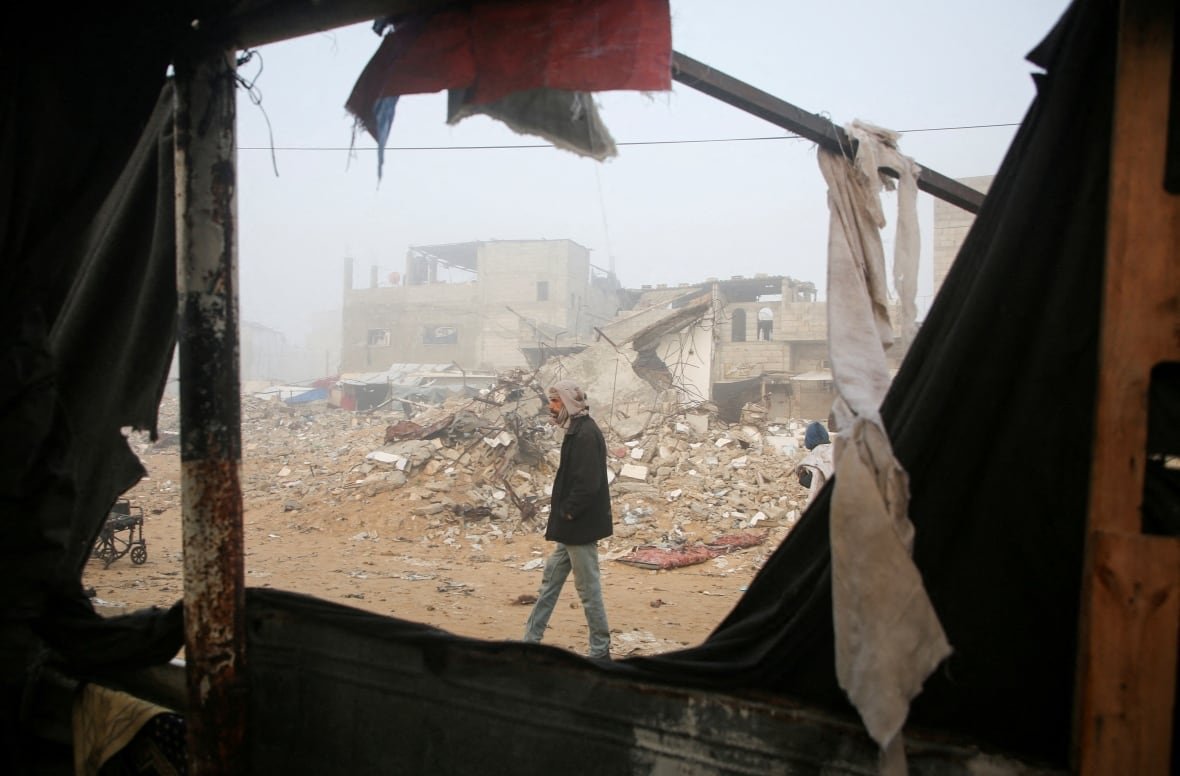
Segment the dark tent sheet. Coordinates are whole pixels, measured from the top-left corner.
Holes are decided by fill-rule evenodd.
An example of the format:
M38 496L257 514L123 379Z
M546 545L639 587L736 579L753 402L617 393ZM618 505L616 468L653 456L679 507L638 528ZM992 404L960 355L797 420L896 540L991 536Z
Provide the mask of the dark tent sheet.
M881 409L897 456L910 475L910 516L916 530L914 557L954 652L927 683L911 709L911 723L966 735L985 745L1065 765L1070 738L1082 553L1094 408L1109 148L1115 21L1112 3L1092 3L1072 8L1032 57L1048 71L1037 79L1038 93L978 216ZM828 543L828 491L824 492L760 573L736 608L702 646L682 653L635 661L645 672L771 689L820 708L851 710L835 680Z
M786 702L770 693L704 693L685 686L655 682L620 663L598 664L554 646L458 638L443 631L303 595L255 588L247 592L250 732L248 772L288 774L363 773L660 774L876 774L877 747L855 721ZM912 776L944 776L1010 772L1013 762L983 756L972 746L955 745L938 736L911 735L906 743Z
M40 671L55 667L74 673L168 661L180 647L180 608L105 620L96 613L81 589L81 572L95 538L116 496L139 480L144 471L119 429L126 427L153 429L173 344L176 314L170 89L164 90L170 39L160 13L135 18L145 4L130 3L115 14L110 9L35 11L0 31L0 385L0 515L5 533L0 555L0 773L45 772L43 754L29 751L32 739L21 734L28 723Z
M916 561L954 651L912 706L911 724L1054 766L1065 765L1070 736L1083 535L1095 389L1114 59L1115 3L1076 2L1032 58L1048 72L980 213L882 408L897 456L910 473ZM179 611L101 621L80 592L80 569L110 503L140 475L118 429L152 426L172 346L175 306L169 126L155 109L177 32L165 11L145 3L132 17L105 8L54 26L54 40L1 46L0 238L4 353L0 429L6 442L0 494L8 540L0 551L5 598L0 649L0 771L22 773L26 695L38 666L50 664L82 677L112 666L166 662L179 644ZM850 747L862 747L854 717L834 677L826 492L806 514L723 623L698 648L596 668L614 684L632 682L638 694L659 685L679 698L707 688L807 707L849 722ZM331 654L262 643L258 623L277 620L292 628L336 632L338 611L250 591L251 644L259 648L249 677L255 700L294 692L301 705L256 707L268 721L251 742L257 757L283 743L291 749L355 746L356 738L289 734L307 723L295 711L353 703L360 718L369 684L391 680L384 668L353 661L345 678L327 667ZM451 645L422 667L438 680L459 682L462 671L500 671L503 682L519 681L522 708L543 689L545 666L579 663L537 644L494 647L519 659L482 664L468 655L494 648L431 631L428 639ZM1178 416L1174 378L1153 391L1151 442L1175 452L1164 420ZM1148 485L1148 513L1161 516L1155 531L1174 532L1175 488ZM425 716L416 747L465 746L441 718ZM352 613L385 635L387 648L419 643L423 632L392 629L387 618ZM530 772L529 752L500 741L501 771ZM369 745L390 750L399 744L374 727ZM495 709L477 707L467 719L474 724ZM597 714L627 701L621 690ZM822 762L849 761L831 749ZM88 77L85 89L74 88L81 69Z

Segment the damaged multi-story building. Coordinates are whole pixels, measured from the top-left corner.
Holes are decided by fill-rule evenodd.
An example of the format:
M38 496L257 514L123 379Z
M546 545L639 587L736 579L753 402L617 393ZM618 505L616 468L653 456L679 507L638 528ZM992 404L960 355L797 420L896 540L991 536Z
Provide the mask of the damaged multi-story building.
M828 371L826 303L818 300L815 284L782 275L709 279L700 283L623 289L613 271L591 264L589 250L573 241L564 239L473 242L411 247L403 271L381 279L373 266L367 288L352 288L353 264L346 260L341 371L345 374L378 373L394 364L454 364L469 370L498 370L539 365L556 356L571 356L593 346L634 347L630 368L658 389L675 388L682 403L715 401L726 415L735 416L746 402L762 402L772 417L826 417L831 399L831 377Z
M411 247L406 256L405 273L393 273L380 283L373 267L368 288L353 289L353 262L346 259L341 372L370 372L397 363L456 363L466 368L501 369L522 366L552 354L575 351L592 338L594 328L612 320L622 305L623 292L613 272L591 264L589 250L570 239L472 242Z
M723 420L738 420L746 403L762 404L770 419L826 418L832 401L832 381L827 358L827 310L813 283L781 275L759 275L668 287L645 287L628 294L627 309L597 331L598 339L587 351L565 361L564 367L597 390L599 397L613 401L625 393L624 416L633 417L663 389L674 389L681 403L713 402ZM651 394L636 384L621 392L620 369L605 375L602 365L621 359L655 391ZM629 425L622 417L611 420Z
M524 366L535 367L556 356L571 356L597 343L636 345L633 371L658 387L675 387L683 403L714 401L724 416L736 418L745 403L760 403L772 419L827 417L834 386L828 360L827 303L818 299L816 284L783 275L758 274L753 277L710 278L700 283L623 289L613 271L590 263L590 250L569 239L471 242L410 247L403 270L382 278L373 266L367 288L353 288L354 262L345 260L341 373L384 386L388 375L414 365L436 369L449 365L488 372ZM940 286L974 216L946 203L936 203L934 225L934 291ZM889 355L890 367L897 367L906 348L900 339ZM960 181L978 190L987 191L990 175Z

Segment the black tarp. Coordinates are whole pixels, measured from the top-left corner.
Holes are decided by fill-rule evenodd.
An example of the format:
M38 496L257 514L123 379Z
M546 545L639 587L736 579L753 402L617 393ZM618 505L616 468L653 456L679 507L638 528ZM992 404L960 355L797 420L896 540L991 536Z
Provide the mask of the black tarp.
M982 744L1065 765L1070 736L1084 531L1095 393L1116 24L1113 2L1074 6L1030 58L1048 71L1037 78L1038 93L989 191L987 198L881 407L896 455L911 477L910 517L917 532L913 555L954 652L926 683L910 714L911 723L971 736ZM753 582L738 606L702 646L679 654L637 661L646 670L677 677L691 674L723 684L769 687L821 708L851 710L835 679L828 542L828 494L825 490Z
M972 227L881 408L897 457L910 475L910 516L917 532L913 555L954 652L927 682L910 710L912 724L968 736L980 744L1065 766L1071 737L1082 562L1095 407L1117 16L1113 2L1080 2L1072 6L1029 59L1047 71L1036 76L1037 93ZM736 608L702 646L681 653L632 661L645 671L722 686L769 688L819 708L852 710L835 681L828 541L829 492L824 492L760 573ZM1162 439L1168 418L1180 405L1175 383L1160 379L1153 397L1152 435ZM1167 490L1149 480L1146 512L1167 513Z
M910 473L916 561L954 651L914 703L912 724L1060 767L1066 763L1070 735L1083 538L1096 380L1117 6L1108 0L1078 0L1031 58L1047 72L1037 77L1038 93L962 249L896 378L882 410L897 456ZM179 638L179 611L100 622L79 591L86 546L118 492L139 476L117 431L123 426L151 427L172 344L171 208L166 129L154 113L176 29L149 3L128 11L98 10L15 45L10 24L0 48L0 237L2 372L0 502L7 532L0 558L4 595L0 665L0 763L19 773L21 719L32 670L47 661L76 674L115 664L158 662L173 653ZM822 494L717 630L702 645L676 653L624 661L604 670L613 678L678 688L711 688L804 704L847 719L853 716L834 675L826 494ZM307 657L306 674L259 660L249 679L257 690L295 681L304 708L317 709L316 693L348 693L366 681L366 664L355 662L345 684L315 680L332 674ZM1151 441L1172 439L1156 426L1177 415L1176 380L1161 379L1152 392ZM285 750L294 758L300 747L397 746L395 739L358 740L305 736ZM316 628L318 608L284 603L267 599L265 616L299 618L301 627ZM506 749L498 771L530 772L528 752ZM1174 515L1173 490L1148 485L1148 498L1165 499L1152 514ZM512 673L538 669L527 659L487 668ZM453 664L445 660L426 668L445 682ZM430 718L424 728L442 733L447 720ZM516 645L520 655L552 647ZM287 708L258 709L281 720ZM252 746L273 749L275 741L256 738Z
M168 21L161 12L140 14L151 4L129 3L115 14L96 7L54 15L40 8L0 31L0 327L0 514L4 532L0 560L0 772L43 771L44 756L23 733L40 671L56 667L74 673L168 660L179 649L180 608L110 619L100 618L82 592L81 572L94 539L117 495L135 483L144 473L119 430L125 426L153 429L173 342L176 313L170 91L165 89L169 48Z

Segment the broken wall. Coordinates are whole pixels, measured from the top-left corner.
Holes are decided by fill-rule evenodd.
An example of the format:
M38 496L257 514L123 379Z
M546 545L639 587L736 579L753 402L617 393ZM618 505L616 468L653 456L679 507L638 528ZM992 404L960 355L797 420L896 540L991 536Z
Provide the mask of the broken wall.
M782 316L776 314L775 327L775 334L787 340L815 341L827 343L827 302L789 302L782 305Z
M523 320L564 333L544 342L548 345L566 345L577 340L580 307L586 302L589 283L589 251L571 240L528 240L481 243L478 250L479 302L485 323L479 350L479 363L501 368L525 366L526 360L520 349L522 345L535 345L541 338L532 327L521 325ZM522 341L521 332L529 338Z
M975 220L975 214L936 198L934 202L933 225L933 290L937 294L967 234ZM983 193L987 193L995 176L988 175L956 179L960 182Z
M705 320L694 323L682 330L663 336L655 350L656 355L667 367L681 402L690 404L709 400L711 396L712 370L714 347L710 313Z
M466 283L430 283L345 290L341 372L374 371L396 362L457 363L466 368L508 369L528 365L521 348L543 344L562 347L586 340L594 327L616 314L619 295L590 285L589 250L569 240L522 240L478 243L475 275Z
M637 374L632 366L640 356L630 345L615 346L603 341L574 356L550 360L538 372L538 379L544 390L561 379L572 379L587 393L591 414L605 431L609 429L619 438L630 439L643 432L660 411L671 412L678 404L674 391L659 391Z
M456 284L439 283L415 286L383 287L351 291L345 296L341 372L360 372L381 370L394 363L447 363L452 361L471 367L476 365L482 326L477 285L473 283ZM385 333L385 337L371 336L371 332Z

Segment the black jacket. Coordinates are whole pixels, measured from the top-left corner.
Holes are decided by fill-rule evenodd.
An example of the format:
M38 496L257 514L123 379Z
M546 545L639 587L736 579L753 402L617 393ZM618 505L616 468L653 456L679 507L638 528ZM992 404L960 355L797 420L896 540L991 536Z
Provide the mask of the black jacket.
M613 534L613 525L607 475L605 441L599 428L592 418L586 415L572 419L563 439L558 470L555 477L551 501L551 509L545 539L569 545L589 544Z

